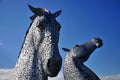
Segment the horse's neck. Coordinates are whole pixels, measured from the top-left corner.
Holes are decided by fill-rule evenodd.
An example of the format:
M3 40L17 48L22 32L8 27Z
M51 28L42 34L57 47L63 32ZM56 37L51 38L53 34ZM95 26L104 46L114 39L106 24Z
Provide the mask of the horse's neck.
M78 67L77 69L74 63L73 57L70 55L69 56L69 52L65 59L64 68L64 76L65 80L84 80L83 77L83 75L80 75L80 73L78 69Z
M82 62L78 59L73 58L73 57L69 55L67 56L66 57L64 67L64 72L65 80L101 80L93 73L95 72L93 72L82 63L84 62Z
M83 64L84 63L80 61L82 60L77 59L73 59L74 64L76 68L77 68L81 75L84 75L82 76L86 79L85 80L87 79L88 80L100 80L96 74L91 70Z
M35 48L32 37L31 33L29 32L26 36L24 43L20 52L20 55L17 63L14 70L13 75L13 80L37 80L35 79L42 80L47 80L47 77L44 73L42 66L41 58L40 54L38 57L38 53L36 49Z

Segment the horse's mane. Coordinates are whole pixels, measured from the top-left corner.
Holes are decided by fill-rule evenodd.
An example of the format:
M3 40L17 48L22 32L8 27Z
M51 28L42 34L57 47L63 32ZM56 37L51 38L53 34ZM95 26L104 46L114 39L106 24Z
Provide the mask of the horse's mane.
M24 38L23 43L19 52L18 59L19 57L24 44L28 33L33 22L33 20L30 24L29 28L27 30Z

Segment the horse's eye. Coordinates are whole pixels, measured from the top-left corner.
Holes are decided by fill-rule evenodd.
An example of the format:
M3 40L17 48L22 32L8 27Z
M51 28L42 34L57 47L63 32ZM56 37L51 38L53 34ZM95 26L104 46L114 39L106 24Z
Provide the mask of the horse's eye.
M44 24L40 24L37 26L40 30L44 30L45 29L45 25Z

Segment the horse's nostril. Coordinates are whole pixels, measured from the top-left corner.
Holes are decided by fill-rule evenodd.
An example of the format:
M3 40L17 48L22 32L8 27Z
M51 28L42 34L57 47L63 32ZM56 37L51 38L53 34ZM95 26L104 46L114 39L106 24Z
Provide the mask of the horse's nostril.
M48 58L47 67L50 68L52 67L50 66L54 66L52 65L56 62L54 61L50 58L49 60Z
M50 60L48 60L47 65L48 69L50 66Z
M48 59L47 66L49 69L53 67L59 66L61 65L62 59L59 60L51 59L52 58ZM54 65L55 66L53 66L53 65Z

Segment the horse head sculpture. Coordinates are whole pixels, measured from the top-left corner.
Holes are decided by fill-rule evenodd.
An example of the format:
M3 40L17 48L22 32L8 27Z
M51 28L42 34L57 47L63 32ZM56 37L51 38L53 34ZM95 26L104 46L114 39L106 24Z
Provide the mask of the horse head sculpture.
M101 47L103 44L101 39L99 38L95 38L81 45L74 45L76 46L71 49L63 48L64 51L68 52L68 53L65 59L64 68L64 74L65 80L100 80L95 73L84 65L83 63L88 60L89 57L93 51L97 48Z
M18 79L27 80L31 80L35 79L39 80L47 80L47 76L54 77L58 74L61 68L62 63L62 59L59 53L58 45L59 39L59 34L61 26L56 20L56 16L57 17L61 14L61 10L58 11L54 13L52 13L46 9L40 8L35 8L30 5L28 5L30 9L34 14L34 15L29 18L33 21L32 22L26 34L26 36L21 50L20 53L18 61L14 70L13 79L18 80ZM19 77L22 76L22 78Z
M58 46L59 36L59 32L61 27L59 23L56 21L56 17L57 17L61 14L61 10L57 12L52 14L51 12L45 9L39 8L33 8L33 7L29 5L29 7L31 10L35 15L34 15L31 17L30 17L33 21L34 19L36 20L35 18L38 18L36 24L36 25L35 29L33 33L34 33L33 42L35 43L36 49L36 50L40 50L37 52L41 52L39 53L42 59L43 65L44 70L47 75L52 76L56 75L59 71L61 66L61 60L62 60L59 54Z

